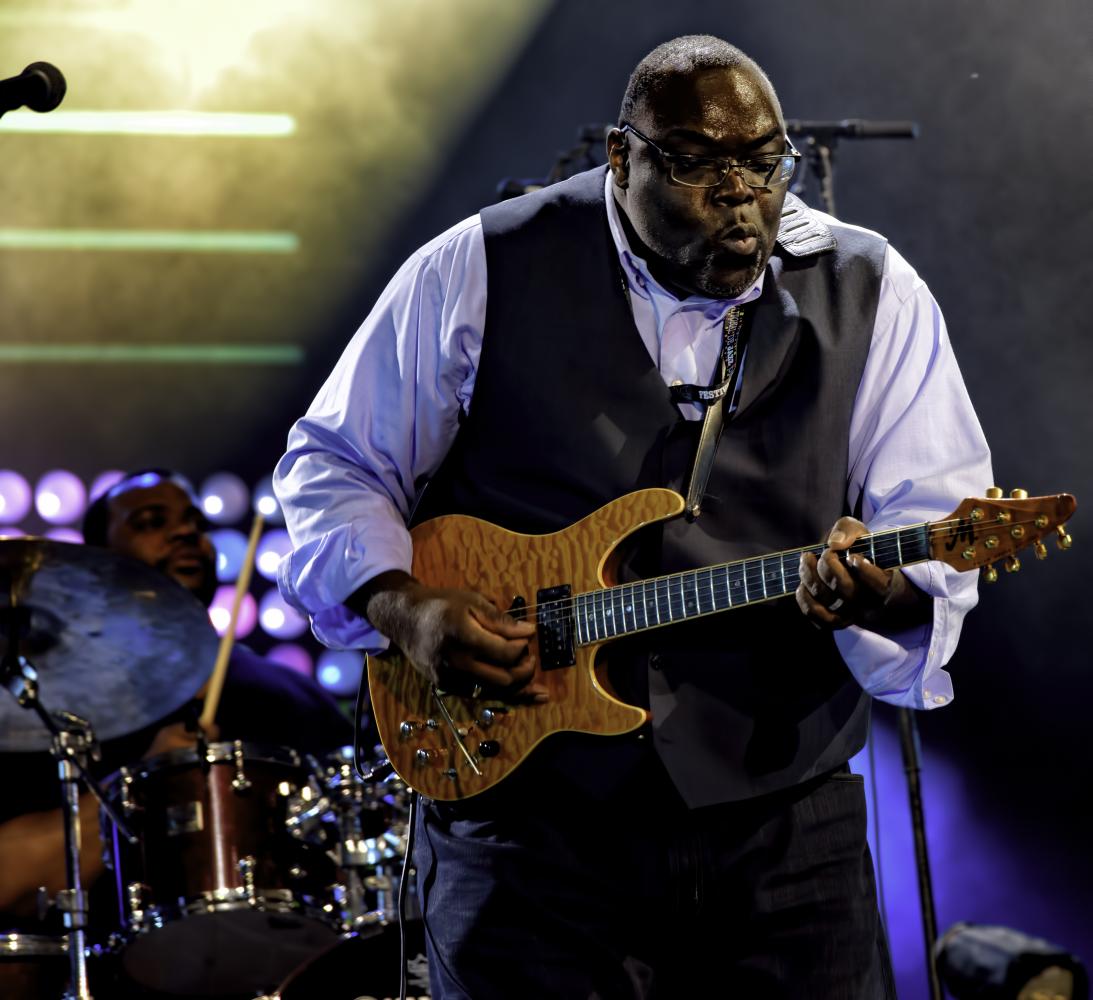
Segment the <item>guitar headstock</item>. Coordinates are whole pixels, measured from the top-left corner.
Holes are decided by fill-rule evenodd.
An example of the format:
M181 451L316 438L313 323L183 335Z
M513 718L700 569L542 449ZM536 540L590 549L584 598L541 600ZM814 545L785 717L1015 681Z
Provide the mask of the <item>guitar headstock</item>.
M967 498L948 518L928 525L930 557L946 563L959 570L986 567L982 576L989 582L997 580L997 571L992 564L1002 559L1008 573L1020 569L1020 562L1015 553L1028 546L1033 546L1037 558L1044 559L1048 553L1043 538L1054 531L1059 548L1068 549L1072 540L1064 525L1076 508L1076 500L1070 493L1028 498L1026 491L1016 489L1005 499L1000 488L992 487L984 498Z

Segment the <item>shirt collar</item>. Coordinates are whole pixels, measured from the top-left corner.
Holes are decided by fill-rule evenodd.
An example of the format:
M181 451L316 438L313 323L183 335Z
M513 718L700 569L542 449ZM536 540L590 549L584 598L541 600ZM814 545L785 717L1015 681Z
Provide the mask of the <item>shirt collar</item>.
M732 298L714 299L693 294L681 300L657 282L652 276L644 259L632 252L620 219L619 209L612 192L612 174L608 169L605 179L605 200L609 229L625 276L632 293L644 297L650 297L652 288L660 297L666 296L678 302L681 308L693 308L708 312L722 312L729 307L750 302L758 298L762 291L766 268L760 274L755 282L739 296Z

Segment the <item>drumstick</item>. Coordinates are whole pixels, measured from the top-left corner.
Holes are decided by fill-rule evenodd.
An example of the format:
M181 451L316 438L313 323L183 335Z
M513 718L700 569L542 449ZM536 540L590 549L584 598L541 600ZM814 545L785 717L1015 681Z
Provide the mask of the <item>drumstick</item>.
M247 591L255 559L256 550L264 522L264 516L257 512L253 522L243 563L238 575L229 622L222 636L212 674L206 686L207 690L204 706L199 722L202 729L207 729L214 720L227 670L228 662L234 641L236 626L243 597Z

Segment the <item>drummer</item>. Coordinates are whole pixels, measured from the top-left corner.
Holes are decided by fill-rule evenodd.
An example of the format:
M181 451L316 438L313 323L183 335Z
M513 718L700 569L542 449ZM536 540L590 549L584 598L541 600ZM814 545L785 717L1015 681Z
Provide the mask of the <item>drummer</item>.
M83 524L85 541L134 558L166 573L208 607L216 587L216 554L206 533L208 526L186 479L166 469L143 469L128 475L88 507ZM55 765L47 753L0 754L0 929L34 930L37 888L44 885L51 896L65 886L64 840ZM352 725L327 692L311 679L264 658L237 642L233 649L211 739L240 740L319 754L352 743ZM192 702L162 720L133 719L131 734L102 744L102 775L174 748L193 746L200 704ZM103 871L97 804L90 793L83 793L80 804L82 835L81 869L85 885L91 884ZM62 707L79 712L79 705Z

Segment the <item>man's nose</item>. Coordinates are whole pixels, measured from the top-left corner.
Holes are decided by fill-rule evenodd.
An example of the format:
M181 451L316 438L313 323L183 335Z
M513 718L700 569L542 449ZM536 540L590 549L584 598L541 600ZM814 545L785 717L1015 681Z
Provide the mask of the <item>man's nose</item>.
M743 203L754 199L754 189L747 185L743 179L740 166L733 166L729 170L724 180L714 190L714 200L735 204Z

